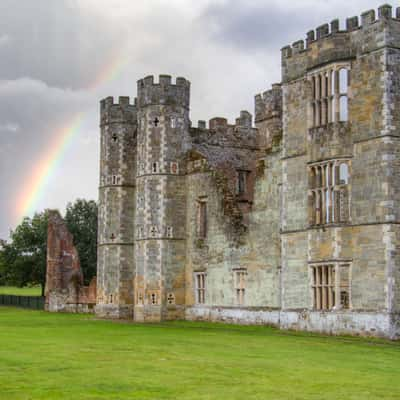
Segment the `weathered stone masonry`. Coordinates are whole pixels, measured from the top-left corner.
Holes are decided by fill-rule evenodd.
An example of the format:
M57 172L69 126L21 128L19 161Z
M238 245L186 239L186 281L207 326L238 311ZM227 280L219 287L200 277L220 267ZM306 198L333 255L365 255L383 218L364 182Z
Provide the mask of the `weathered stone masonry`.
M96 278L92 279L89 286L84 286L83 281L83 274L80 266L79 255L73 243L73 236L68 230L65 223L57 210L49 212L47 247L47 267L46 272L45 303L45 310L52 312L93 312L96 301Z
M345 30L340 30L337 19L308 33L306 42L300 40L282 49L282 82L255 98L255 128L250 113L242 111L233 125L219 117L192 127L189 117L190 82L180 77L173 83L169 76L161 75L157 84L151 76L138 81L137 96L133 105L123 96L116 105L111 97L101 101L101 137L98 281L96 313L101 316L132 319L145 322L173 319L200 319L247 323L274 324L280 327L334 333L364 334L394 338L400 336L400 257L398 253L400 234L400 69L400 7L393 18L391 6L383 5L377 14L372 10L347 20Z

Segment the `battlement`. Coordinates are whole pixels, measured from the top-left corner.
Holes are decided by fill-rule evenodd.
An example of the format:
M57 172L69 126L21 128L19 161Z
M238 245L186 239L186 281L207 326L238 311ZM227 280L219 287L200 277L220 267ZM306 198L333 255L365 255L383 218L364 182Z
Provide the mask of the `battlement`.
M270 119L276 117L281 117L282 111L282 90L280 84L273 84L271 89L255 96L255 121L259 122L266 119Z
M377 14L374 9L363 12L360 17L354 16L346 19L345 29L341 30L338 19L321 25L314 29L307 32L305 40L298 40L286 46L281 49L282 67L282 74L283 82L298 78L307 70L329 62L354 58L358 54L370 52L384 46L391 46L400 39L400 6L395 9L395 16L391 5L385 4L378 8ZM392 35L381 35L385 29L390 29Z
M157 84L155 81L154 76L148 76L143 79L140 79L137 83L138 103L139 107L144 107L150 105L171 105L180 106L188 109L190 104L190 82L184 78L180 77L177 77L175 83L172 83L172 78L168 75L159 75L159 80Z
M105 123L116 122L123 122L132 123L132 124L136 122L137 108L137 100L135 97L133 104L130 103L130 98L127 96L120 96L118 99L118 103L114 103L114 98L110 96L100 101L100 118L101 124Z
M240 115L237 119L236 117L236 124L234 124L238 127L245 128L252 128L252 116L248 111L244 110L242 110L241 112L240 110Z

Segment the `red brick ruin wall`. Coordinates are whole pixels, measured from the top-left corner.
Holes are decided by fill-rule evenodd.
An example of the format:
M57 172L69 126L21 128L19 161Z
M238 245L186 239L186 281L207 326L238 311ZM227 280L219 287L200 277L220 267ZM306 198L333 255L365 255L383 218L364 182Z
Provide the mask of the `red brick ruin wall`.
M96 276L92 279L89 286L85 286L78 253L73 243L73 237L59 213L56 211L52 211L49 216L47 246L47 260L46 283L45 295L46 297L46 310L54 312L91 312L96 302Z

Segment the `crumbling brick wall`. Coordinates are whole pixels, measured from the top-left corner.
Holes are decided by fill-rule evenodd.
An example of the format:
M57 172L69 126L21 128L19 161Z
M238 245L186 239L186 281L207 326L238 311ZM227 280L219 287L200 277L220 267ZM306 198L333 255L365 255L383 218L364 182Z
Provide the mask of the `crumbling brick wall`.
M83 286L84 281L79 259L78 253L73 243L73 237L58 211L52 211L49 216L47 246L47 261L46 282L45 297L46 295L45 307L46 311L57 312L65 311L70 312L90 312L95 304L96 300L96 278L94 277L88 286Z

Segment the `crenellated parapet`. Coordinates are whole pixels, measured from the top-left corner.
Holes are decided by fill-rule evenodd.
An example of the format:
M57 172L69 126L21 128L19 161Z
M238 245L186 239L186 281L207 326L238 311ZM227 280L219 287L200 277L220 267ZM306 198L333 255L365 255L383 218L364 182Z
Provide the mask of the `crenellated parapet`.
M136 124L137 116L137 100L135 97L133 104L130 103L130 98L126 96L119 96L118 103L114 103L114 98L110 96L100 101L100 121L101 125L105 124L114 123L121 123Z
M340 29L338 19L322 25L308 32L305 40L297 40L291 45L286 46L281 49L282 71L282 81L287 82L298 78L304 75L306 71L336 61L350 60L360 54L365 54L386 46L392 46L397 47L400 39L400 7L397 7L393 16L392 6L386 4L379 7L377 13L373 10L368 10L359 16L354 16L346 19L346 25L344 30Z
M236 117L236 127L241 128L252 128L252 114L245 110L240 111L240 115L237 119Z
M143 107L150 105L165 105L180 106L186 109L189 109L190 103L190 82L184 78L180 77L176 78L175 85L172 81L172 77L168 75L159 75L159 83L155 83L154 76L148 76L142 79L137 82L138 106Z
M255 119L256 123L267 119L276 118L276 117L280 118L282 114L282 90L280 84L273 84L271 89L255 96Z

